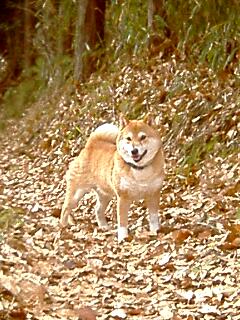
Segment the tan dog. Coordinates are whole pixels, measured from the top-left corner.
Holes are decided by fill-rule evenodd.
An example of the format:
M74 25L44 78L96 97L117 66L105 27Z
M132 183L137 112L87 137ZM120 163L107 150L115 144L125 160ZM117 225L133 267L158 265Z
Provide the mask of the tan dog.
M86 193L94 189L97 196L96 216L99 227L108 228L108 225L104 213L112 197L116 194L117 202L118 240L119 242L128 236L128 211L131 204L134 200L144 199L149 212L150 232L157 232L159 229L159 220L158 216L159 202L159 196L164 176L164 158L161 140L158 131L153 128L153 120L149 117L144 120L137 120L129 121L122 117L120 118L120 129L114 125L110 124L105 124L97 128L90 136L85 147L80 154L71 164L66 176L67 182L67 188L66 195L61 214L61 225L66 226L72 209L76 207L81 197Z

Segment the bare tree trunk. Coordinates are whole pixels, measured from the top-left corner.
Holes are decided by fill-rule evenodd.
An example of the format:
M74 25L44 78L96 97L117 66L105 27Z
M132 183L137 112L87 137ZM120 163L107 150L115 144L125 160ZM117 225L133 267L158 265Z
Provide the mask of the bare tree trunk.
M32 55L31 50L31 40L32 24L31 11L30 2L29 0L25 0L24 3L24 51L23 56L24 54L23 61L23 66L26 73L27 75L29 72L29 71L31 64L31 59Z
M75 36L75 57L74 74L74 78L76 82L82 81L88 77L96 68L96 64L97 58L94 50L100 46L101 47L104 40L104 28L105 16L106 0L78 0L78 7L76 27Z
M87 8L89 0L78 0L77 9L77 17L75 35L75 42L74 63L74 79L77 83L83 80L83 57L85 46L85 40L86 42L85 33L85 23Z
M155 10L154 9L154 0L148 0L148 28L152 30L153 28L153 19Z
M86 38L88 45L91 49L94 49L104 38L104 29L105 7L105 0L90 0L88 4L87 11L87 18L85 26L86 28Z
M168 51L172 51L172 40L168 39L171 37L171 31L167 25L167 16L165 8L165 0L148 0L148 27L151 32L148 43L148 47L151 54L158 54L161 52L162 55ZM159 18L163 21L164 25L160 26L158 22Z
M161 16L164 20L165 16L164 4L165 0L148 0L148 27L154 32L158 31L157 30L157 23L156 18L157 16Z
M56 70L56 74L55 74L57 85L59 85L62 83L63 79L63 72L62 67L61 60L64 54L64 50L63 43L64 39L63 38L63 31L64 27L62 24L63 17L64 13L63 7L63 3L60 1L58 5L57 13L58 15L58 21L57 40L57 54L56 52L57 59Z

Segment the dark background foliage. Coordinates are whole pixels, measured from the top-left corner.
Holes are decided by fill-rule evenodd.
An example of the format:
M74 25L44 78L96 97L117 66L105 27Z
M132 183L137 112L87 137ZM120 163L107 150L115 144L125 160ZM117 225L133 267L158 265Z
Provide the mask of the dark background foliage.
M83 0L79 1L61 0L2 0L0 14L0 250L0 319L64 319L151 319L156 320L239 319L240 273L239 251L240 247L239 227L240 209L240 165L239 156L240 134L240 81L239 48L240 12L238 0L185 1L163 0ZM130 239L120 246L116 240L116 210L114 198L106 214L112 230L105 233L97 228L94 213L95 197L87 194L74 214L76 224L59 233L59 216L65 190L64 175L70 161L77 155L94 128L105 121L118 123L119 113L124 113L130 118L142 118L148 111L154 116L162 137L166 159L166 176L160 198L161 229L158 235L149 234L146 210L141 202L133 205L129 213Z
M59 1L49 0L40 0L36 1L26 0L5 0L1 2L0 25L0 35L1 39L0 48L0 99L2 107L7 116L19 116L27 105L35 101L44 93L63 85L68 81L72 81L77 85L79 81L85 81L95 71L111 68L115 63L123 63L134 55L145 54L144 59L154 56L159 55L164 59L174 55L181 60L190 61L196 65L205 64L219 73L236 73L236 68L239 64L240 14L240 3L235 0L224 1L220 0L189 1L155 0L144 1L140 0L117 1L93 0L77 1L63 0Z

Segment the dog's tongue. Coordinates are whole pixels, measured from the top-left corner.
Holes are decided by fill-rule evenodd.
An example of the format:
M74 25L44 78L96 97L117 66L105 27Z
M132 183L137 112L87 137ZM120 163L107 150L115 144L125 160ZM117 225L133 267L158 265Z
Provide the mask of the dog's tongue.
M132 155L132 159L136 162L140 162L138 161L142 160L142 158L146 155L147 151L146 149L142 154L137 153L137 154Z
M137 154L138 155L133 155L132 157L135 162L137 162L141 159L141 155Z

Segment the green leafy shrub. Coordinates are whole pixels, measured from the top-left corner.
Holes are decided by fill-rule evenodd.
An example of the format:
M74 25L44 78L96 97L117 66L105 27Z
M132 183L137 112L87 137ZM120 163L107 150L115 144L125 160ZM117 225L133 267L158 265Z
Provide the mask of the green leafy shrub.
M160 16L156 19L157 27L160 36L163 37L162 31L166 26L171 32L169 36L176 46L177 52L184 58L192 59L201 63L208 63L211 68L219 70L227 68L230 64L236 60L236 56L240 49L240 2L233 0L227 1L219 0L187 1L181 0L179 1L169 0L163 2L165 17ZM114 59L118 60L120 55L125 54L139 54L147 45L147 41L151 34L151 30L147 28L147 1L129 0L131 1L124 1L119 5L118 1L113 1L108 10L106 22L106 26L108 49L108 53L113 54Z
M131 1L124 1L119 5L118 1L113 1L111 5L108 8L106 19L106 33L107 51L113 59L119 59L120 55L133 54L139 54L143 50L146 45L148 35L147 22L147 1L129 0Z
M165 1L166 13L166 22L171 31L178 37L178 48L181 53L200 62L205 62L209 63L210 67L214 69L226 69L234 59L236 54L240 49L240 14L240 3L234 0L226 1L221 0L185 1L176 1L171 0Z

